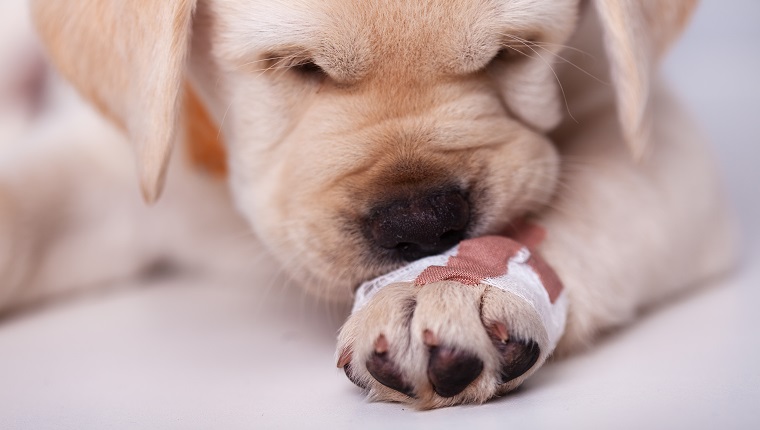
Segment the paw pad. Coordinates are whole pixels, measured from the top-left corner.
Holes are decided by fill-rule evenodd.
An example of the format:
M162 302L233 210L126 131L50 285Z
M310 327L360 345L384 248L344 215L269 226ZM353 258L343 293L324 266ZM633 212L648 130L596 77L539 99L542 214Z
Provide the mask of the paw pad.
M415 397L411 385L404 381L400 370L391 360L388 353L388 343L384 335L380 335L375 343L375 350L365 364L368 372L377 381L387 387L406 395L410 397Z
M478 358L475 354L449 347L445 347L433 346L430 351L427 374L434 391L442 397L449 398L458 395L480 375L484 367L483 361Z
M341 330L338 343L342 348L338 363L353 382L367 390L373 399L411 403L422 409L466 403L479 403L516 388L547 358L555 346L564 327L567 300L551 269L527 248L509 239L491 237L466 241L445 254L424 259L363 285L358 291L353 314Z

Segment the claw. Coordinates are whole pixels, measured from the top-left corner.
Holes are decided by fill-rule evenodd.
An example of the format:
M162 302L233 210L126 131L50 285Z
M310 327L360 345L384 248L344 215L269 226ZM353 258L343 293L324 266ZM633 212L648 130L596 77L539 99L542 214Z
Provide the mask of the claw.
M493 340L497 340L505 344L509 339L509 335L507 330L506 325L500 322L496 322L491 325L489 332Z
M375 353L380 354L385 354L388 350L388 344L387 340L384 335L381 334L377 339L375 342L374 349L375 349Z
M431 347L439 346L438 345L438 340L434 333L431 330L427 329L423 331L423 342L426 346Z
M345 368L350 362L352 358L352 353L351 349L347 346L341 353L338 360L337 365L338 368Z

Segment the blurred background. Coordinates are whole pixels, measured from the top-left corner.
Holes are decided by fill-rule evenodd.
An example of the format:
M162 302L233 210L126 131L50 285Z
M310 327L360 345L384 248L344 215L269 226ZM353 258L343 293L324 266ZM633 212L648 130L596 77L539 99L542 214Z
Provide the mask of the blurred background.
M368 403L334 366L334 337L341 319L293 291L279 272L262 270L258 275L262 283L287 286L267 289L264 297L243 279L167 279L83 297L0 321L0 429L31 428L227 428L318 427L345 428L400 427L542 428L553 427L593 429L690 428L760 429L760 334L760 183L760 0L703 0L691 26L664 64L664 75L709 133L742 229L743 261L734 274L646 314L638 323L604 339L591 351L545 367L517 393L485 405L413 414L398 405ZM23 1L0 0L0 167L9 143L27 129L36 109L34 94L45 77L23 34L31 29L18 11ZM262 254L260 267L273 266Z

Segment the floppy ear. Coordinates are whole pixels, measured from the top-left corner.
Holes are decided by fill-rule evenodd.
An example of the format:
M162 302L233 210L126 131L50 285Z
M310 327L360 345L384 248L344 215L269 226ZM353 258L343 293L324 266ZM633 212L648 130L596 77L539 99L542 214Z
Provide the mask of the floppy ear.
M660 59L684 28L697 4L697 0L594 0L604 32L605 46L611 66L611 75L617 98L619 118L625 138L635 158L640 159L646 151L651 131L650 109L648 109L650 87L654 71Z
M180 113L185 61L188 53L192 18L196 0L32 0L32 11L37 28L54 63L60 71L81 93L127 133L135 146L142 192L146 201L153 203L161 193Z

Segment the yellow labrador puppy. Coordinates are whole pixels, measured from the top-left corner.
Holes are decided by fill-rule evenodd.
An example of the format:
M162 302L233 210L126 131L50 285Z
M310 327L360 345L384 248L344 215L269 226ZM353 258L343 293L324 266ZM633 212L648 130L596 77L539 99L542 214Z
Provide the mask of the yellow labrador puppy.
M729 268L733 258L732 230L712 163L699 132L656 79L657 63L687 22L696 1L620 0L163 0L159 1L35 0L31 11L52 63L100 113L94 114L72 94L62 94L53 120L27 137L25 146L0 168L1 304L8 307L138 272L160 256L222 271L248 263L235 252L210 253L203 238L240 227L231 207L236 206L261 240L314 295L349 302L358 284L410 261L444 251L465 238L500 232L527 214L548 231L540 250L564 283L569 304L565 331L556 352L564 353L588 344L598 333L627 322L642 308ZM545 347L545 327L508 292L489 288L449 288L434 284L425 287L397 286L379 294L345 324L339 339L340 366L374 399L412 403L421 409L483 401L518 387L553 352ZM142 195L150 203L158 201L171 163L170 191L151 213L130 195L130 158L119 143L126 139L101 118L119 127L135 152ZM496 321L507 329L508 346L495 344L486 329ZM231 197L213 177L227 175ZM434 333L437 347L431 349L423 333ZM173 146L182 154L170 162ZM42 180L54 171L56 181Z

